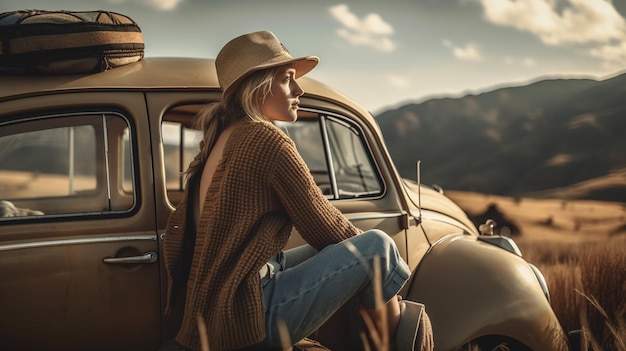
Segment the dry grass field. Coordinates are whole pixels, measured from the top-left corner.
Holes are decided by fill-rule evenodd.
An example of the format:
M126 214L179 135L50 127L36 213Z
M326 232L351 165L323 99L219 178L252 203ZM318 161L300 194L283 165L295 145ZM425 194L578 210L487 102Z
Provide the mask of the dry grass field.
M594 350L626 350L626 203L618 203L591 201L574 201L547 199L513 198L471 193L447 191L447 195L456 202L470 215L483 213L489 205L495 204L502 214L519 227L521 233L514 237L526 260L538 266L545 275L550 291L553 308L565 330L582 329L582 344Z

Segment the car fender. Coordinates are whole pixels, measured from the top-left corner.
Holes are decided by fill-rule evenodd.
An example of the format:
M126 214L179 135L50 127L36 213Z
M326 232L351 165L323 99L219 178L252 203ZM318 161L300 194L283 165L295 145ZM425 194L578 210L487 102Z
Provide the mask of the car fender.
M565 335L552 309L533 268L518 255L492 244L478 240L476 236L457 234L444 237L432 245L414 272L407 298L424 303L432 324L436 350L450 350L482 337L503 337L515 339L534 350L558 350L567 348Z

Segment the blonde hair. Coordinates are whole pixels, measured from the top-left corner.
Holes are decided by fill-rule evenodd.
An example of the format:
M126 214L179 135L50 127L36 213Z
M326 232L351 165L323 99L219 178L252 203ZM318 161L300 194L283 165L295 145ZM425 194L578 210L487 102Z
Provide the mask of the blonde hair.
M254 121L261 122L267 122L262 109L265 99L271 92L272 84L277 73L282 66L257 71L252 73L237 85L234 91L226 96L218 104L210 104L200 112L195 123L195 127L203 132L203 139L200 143L200 149L185 172L187 181L201 171L221 132L231 124L247 117Z

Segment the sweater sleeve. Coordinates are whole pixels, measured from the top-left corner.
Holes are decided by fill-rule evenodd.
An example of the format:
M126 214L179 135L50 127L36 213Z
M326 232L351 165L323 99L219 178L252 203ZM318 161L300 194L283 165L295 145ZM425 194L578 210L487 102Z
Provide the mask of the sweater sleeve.
M316 184L306 164L298 152L293 141L287 138L278 147L277 154L270 178L270 183L303 239L318 250L330 244L334 244L357 234L361 231L353 226L341 212L328 201Z

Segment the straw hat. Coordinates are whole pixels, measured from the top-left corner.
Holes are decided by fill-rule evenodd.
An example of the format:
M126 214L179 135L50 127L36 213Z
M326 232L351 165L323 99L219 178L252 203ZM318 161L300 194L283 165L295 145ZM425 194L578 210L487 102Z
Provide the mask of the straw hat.
M219 83L225 96L231 93L238 83L251 73L258 70L274 67L286 64L293 64L296 70L296 79L313 69L319 63L319 58L315 56L310 56L295 58L291 56L285 47L271 31L261 31L243 35L233 39L226 44L217 55L215 62Z

